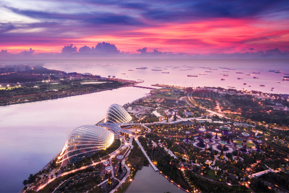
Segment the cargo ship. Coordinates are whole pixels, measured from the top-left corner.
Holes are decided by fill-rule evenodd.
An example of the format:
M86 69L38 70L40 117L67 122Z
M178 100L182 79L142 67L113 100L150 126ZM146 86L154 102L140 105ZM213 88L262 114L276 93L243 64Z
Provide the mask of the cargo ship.
M143 70L147 69L147 67L139 67L135 69L139 69Z

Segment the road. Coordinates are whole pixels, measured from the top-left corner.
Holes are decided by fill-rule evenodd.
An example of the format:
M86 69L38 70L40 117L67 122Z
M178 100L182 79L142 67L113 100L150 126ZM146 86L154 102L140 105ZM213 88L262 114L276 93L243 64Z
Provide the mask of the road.
M216 115L220 117L225 117L223 118L232 119L228 117L227 117L223 114L215 112L199 105L195 102L192 96L192 93L189 93L187 96L186 101L190 106L195 107L190 103L192 103L196 106L197 106L202 109L205 110L211 114L209 115ZM217 106L219 112L220 110L219 103L217 103Z

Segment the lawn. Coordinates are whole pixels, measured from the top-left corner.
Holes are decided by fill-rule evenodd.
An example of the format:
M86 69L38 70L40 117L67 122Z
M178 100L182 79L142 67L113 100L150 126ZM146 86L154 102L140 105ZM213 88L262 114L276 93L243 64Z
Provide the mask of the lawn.
M247 141L247 148L251 148L250 147L252 148L255 147L254 143L253 143L249 141ZM235 142L233 143L237 143L237 145L242 145L242 139L237 139L233 141Z

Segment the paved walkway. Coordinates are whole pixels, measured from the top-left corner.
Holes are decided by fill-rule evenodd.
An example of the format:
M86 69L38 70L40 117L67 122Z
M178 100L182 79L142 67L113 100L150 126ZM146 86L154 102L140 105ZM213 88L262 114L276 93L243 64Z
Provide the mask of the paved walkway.
M141 144L137 138L135 138L135 140L138 145L142 151L144 155L145 155L152 167L156 172L160 170L152 163L152 162L143 148Z
M130 174L130 169L125 163L125 157L124 157L121 162L121 164L125 167L127 172L125 176L120 180L118 185L112 190L109 192L111 193L115 192L117 189L121 187L121 186L126 180ZM130 149L123 155L126 155L126 157L129 155L133 147L132 143L133 137L131 137L129 141L129 143Z

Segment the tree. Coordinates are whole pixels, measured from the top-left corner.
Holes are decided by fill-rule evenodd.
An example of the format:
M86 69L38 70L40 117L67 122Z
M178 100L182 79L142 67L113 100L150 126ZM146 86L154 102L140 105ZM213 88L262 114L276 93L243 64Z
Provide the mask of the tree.
M119 163L119 168L118 172L120 173L124 172L123 171L121 163L121 160Z
M27 182L26 178L23 182L23 185L26 186L28 182Z
M174 121L178 120L177 119L176 113L175 111L174 117Z

